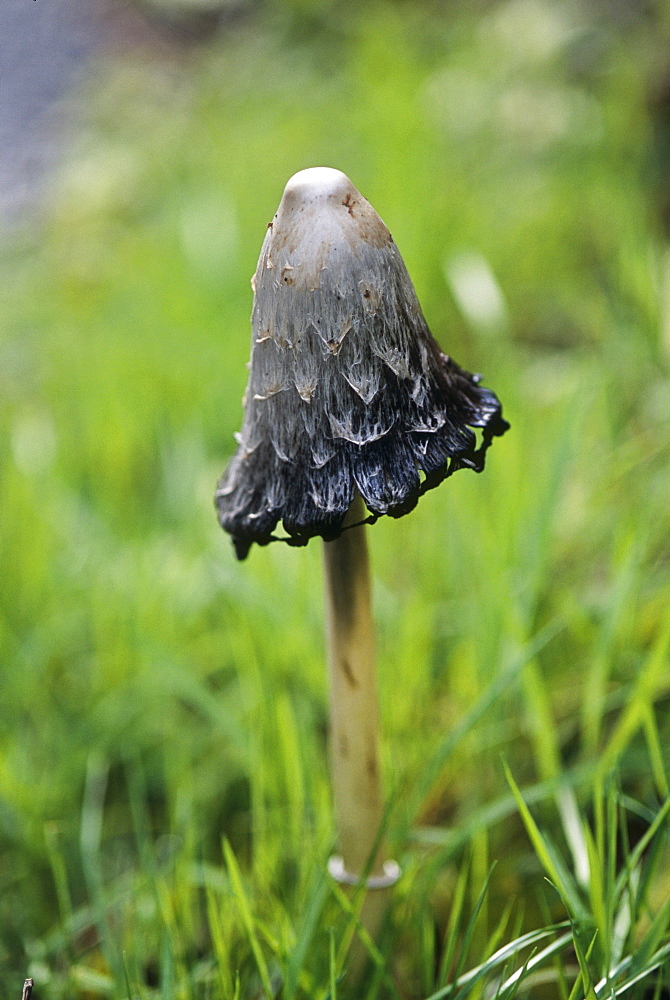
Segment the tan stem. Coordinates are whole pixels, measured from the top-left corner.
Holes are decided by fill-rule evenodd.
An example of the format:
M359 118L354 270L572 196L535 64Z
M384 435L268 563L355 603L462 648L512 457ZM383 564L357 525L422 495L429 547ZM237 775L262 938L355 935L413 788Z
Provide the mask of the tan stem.
M383 815L378 746L378 722L374 630L371 605L371 591L365 525L346 530L339 538L324 545L329 689L331 721L330 749L336 820L340 839L340 848L346 870L354 876L362 873L373 849ZM356 497L347 516L347 523L359 522L367 515L362 500ZM380 844L370 871L370 875L382 875L385 858L384 844Z

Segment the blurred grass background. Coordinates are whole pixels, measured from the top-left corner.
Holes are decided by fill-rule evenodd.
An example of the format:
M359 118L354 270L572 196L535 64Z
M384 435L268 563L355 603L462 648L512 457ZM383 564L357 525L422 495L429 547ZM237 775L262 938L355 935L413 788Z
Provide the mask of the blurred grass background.
M517 933L566 916L543 878L504 775L501 754L551 837L581 871L593 923L602 917L580 834L572 837L557 787L569 787L605 858L602 789L615 788L625 820L608 863L622 863L667 794L670 753L668 641L670 617L670 257L667 244L670 16L665 3L526 0L455 3L295 1L230 7L198 42L179 42L191 21L156 1L148 14L172 27L169 45L138 45L97 62L78 92L81 124L37 218L3 238L0 289L0 980L6 997L31 973L40 997L185 996L332 995L332 943L345 940L346 915L320 875L333 843L326 756L326 717L319 542L299 551L273 544L239 565L216 523L211 497L239 427L249 345L250 275L285 182L298 168L328 164L346 171L387 222L411 272L430 326L443 348L498 392L513 430L493 447L483 476L461 474L425 498L410 518L376 525L371 534L379 650L385 777L394 798L388 833L406 873L394 903L370 995L427 996L444 982L451 919L467 865L472 876L462 912L472 914L491 861L498 860L470 942L469 964L485 960L509 899ZM639 939L670 896L669 853L664 833L632 940ZM558 972L538 996L566 996ZM240 867L224 864L224 835ZM244 879L248 912L232 883Z

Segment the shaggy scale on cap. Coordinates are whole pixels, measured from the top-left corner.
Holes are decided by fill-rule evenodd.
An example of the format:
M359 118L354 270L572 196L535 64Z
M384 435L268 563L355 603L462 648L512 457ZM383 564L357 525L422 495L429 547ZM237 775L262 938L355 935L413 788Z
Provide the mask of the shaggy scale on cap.
M328 168L311 168L290 178L273 221L269 226L252 283L254 290L250 376L245 398L245 416L236 452L218 486L215 500L221 526L231 534L238 558L244 559L253 543L268 544L280 519L290 544L301 545L317 534L330 541L338 535L357 489L374 519L381 515L402 516L415 506L420 495L463 466L481 472L490 440L509 429L496 396L442 352L430 333L402 258L385 224L344 173ZM479 446L473 428L483 432Z

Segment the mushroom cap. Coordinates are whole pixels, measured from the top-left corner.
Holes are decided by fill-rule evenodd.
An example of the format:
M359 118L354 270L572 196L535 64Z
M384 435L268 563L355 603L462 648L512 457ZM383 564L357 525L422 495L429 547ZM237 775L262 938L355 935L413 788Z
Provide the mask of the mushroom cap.
M245 415L237 450L218 485L215 501L221 526L231 534L238 558L244 559L253 543L268 544L280 519L290 544L302 545L318 534L329 541L338 536L356 491L360 493L374 521L380 515L401 516L410 511L423 493L463 466L481 472L490 440L508 429L497 397L443 353L430 333L402 258L385 224L344 173L324 166L300 171L289 180L273 222L269 224L252 284L254 290L250 375L244 402ZM473 428L481 430L480 443Z

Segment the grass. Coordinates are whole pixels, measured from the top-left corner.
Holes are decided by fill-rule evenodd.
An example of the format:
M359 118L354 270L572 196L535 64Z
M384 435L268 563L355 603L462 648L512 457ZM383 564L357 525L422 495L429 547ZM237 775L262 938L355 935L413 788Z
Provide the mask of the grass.
M334 841L326 760L326 715L319 544L298 551L274 544L238 564L215 522L211 498L238 429L248 347L249 276L287 177L301 167L325 162L346 170L390 225L440 344L499 392L513 430L494 446L482 477L460 473L400 522L379 522L371 533L379 653L389 840L404 870L381 939L373 944L365 997L618 997L663 1000L670 948L668 798L670 764L668 427L670 423L667 250L656 208L654 133L648 98L668 24L662 7L622 25L594 10L531 0L438 13L426 5L360 4L343 20L335 6L294 2L243 19L217 42L170 62L127 54L85 87L86 125L57 181L40 227L16 233L3 245L0 424L0 984L8 997L32 974L37 998L334 998L355 995L344 976L361 900L345 898L323 874ZM495 289L484 313L473 287Z

